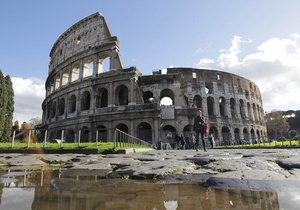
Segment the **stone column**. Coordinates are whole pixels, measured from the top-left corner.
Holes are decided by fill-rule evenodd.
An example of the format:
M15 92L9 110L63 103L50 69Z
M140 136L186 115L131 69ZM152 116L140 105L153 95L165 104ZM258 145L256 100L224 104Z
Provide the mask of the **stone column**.
M108 107L112 107L116 106L114 105L114 101L113 97L114 95L113 86L113 82L111 81L109 82L109 86L108 101Z

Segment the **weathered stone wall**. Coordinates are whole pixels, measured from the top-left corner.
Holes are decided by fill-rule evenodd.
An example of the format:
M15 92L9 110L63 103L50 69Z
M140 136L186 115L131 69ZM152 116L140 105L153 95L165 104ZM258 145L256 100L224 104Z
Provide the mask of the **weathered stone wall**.
M191 137L194 118L198 109L202 109L210 132L214 135L217 144L239 144L247 142L264 141L266 134L266 128L263 116L263 107L261 95L258 87L251 81L239 76L225 72L213 70L186 68L171 68L155 72L151 75L142 76L140 72L134 67L124 68L119 53L119 43L118 38L111 35L109 28L104 18L100 13L96 13L76 23L60 36L54 45L50 53L49 73L46 83L46 97L42 104L43 110L43 125L49 131L48 140L63 137L67 142L88 141L111 141L114 137L114 130L117 128L137 137L154 144L159 140L172 143L176 133ZM164 102L166 98L170 101L168 105Z

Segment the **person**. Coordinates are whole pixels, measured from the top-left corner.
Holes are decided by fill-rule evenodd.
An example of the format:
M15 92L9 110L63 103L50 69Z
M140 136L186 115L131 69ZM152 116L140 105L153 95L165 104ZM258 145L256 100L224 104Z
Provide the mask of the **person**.
M206 131L207 127L205 121L204 123L204 119L202 115L202 110L199 110L198 109L196 118L194 120L194 130L196 138L196 151L198 151L199 147L199 136L201 136L202 143L204 151L207 151L205 146L204 135Z

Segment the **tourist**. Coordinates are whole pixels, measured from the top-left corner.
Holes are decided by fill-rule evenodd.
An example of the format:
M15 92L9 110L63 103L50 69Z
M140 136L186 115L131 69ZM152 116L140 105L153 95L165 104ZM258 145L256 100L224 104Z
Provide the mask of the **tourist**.
M198 151L199 147L199 136L201 136L202 143L204 151L206 151L205 143L204 139L204 135L206 131L207 127L204 121L204 119L202 115L202 111L198 109L196 118L194 120L194 131L196 138L196 151Z

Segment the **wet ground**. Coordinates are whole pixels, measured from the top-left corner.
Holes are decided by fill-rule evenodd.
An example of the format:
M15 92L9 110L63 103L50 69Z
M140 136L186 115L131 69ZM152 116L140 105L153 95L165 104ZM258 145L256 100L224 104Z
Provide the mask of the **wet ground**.
M137 154L89 155L67 154L60 155L40 154L33 155L13 154L0 154L1 177L0 182L1 201L0 209L121 209L229 209L233 208L240 209L256 209L298 209L296 204L300 201L299 166L299 149L227 150L214 149L207 152L201 151L191 151L163 150Z

